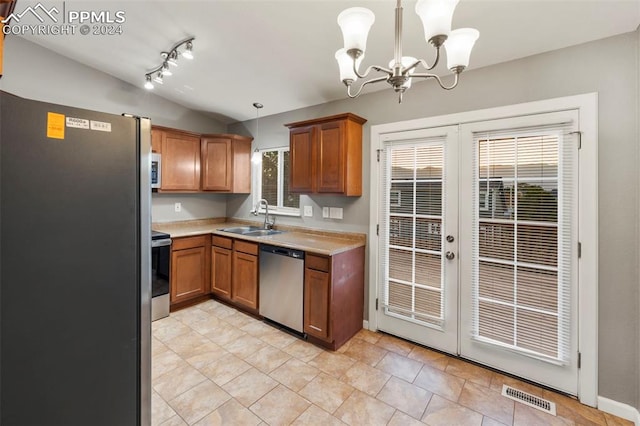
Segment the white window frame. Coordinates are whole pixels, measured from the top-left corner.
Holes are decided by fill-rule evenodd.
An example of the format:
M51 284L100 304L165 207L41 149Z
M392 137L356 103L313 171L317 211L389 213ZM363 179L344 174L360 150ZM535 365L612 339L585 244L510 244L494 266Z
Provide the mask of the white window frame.
M289 146L281 147L258 149L261 161L252 164L253 172L253 205L255 206L262 197L262 157L264 152L278 151L278 175L277 179L278 197L277 205L269 205L269 214L284 216L290 216L297 217L301 216L300 208L283 207L283 202L284 192L283 188L284 182L284 152L290 152ZM257 213L264 214L265 209L261 207Z
M579 400L584 404L596 407L598 402L598 163L598 93L585 94L453 114L371 126L371 165L377 164L377 149L382 148L384 134L489 120L575 109L579 110L579 127L581 135L581 148L579 157L578 220L578 236L582 248L578 266L579 281L578 308L579 313L578 330L578 349L581 355L581 367L578 371L578 390ZM376 234L376 227L379 222L378 216L378 168L371 166L370 210L369 249L369 309L368 328L373 331L377 330L376 298L378 294L379 270L377 255L379 249Z

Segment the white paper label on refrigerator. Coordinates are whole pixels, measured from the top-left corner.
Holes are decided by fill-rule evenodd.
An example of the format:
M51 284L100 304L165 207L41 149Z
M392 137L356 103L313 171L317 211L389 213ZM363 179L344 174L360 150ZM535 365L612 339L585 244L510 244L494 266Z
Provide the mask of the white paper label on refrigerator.
M66 117L66 127L76 128L83 129L90 129L90 125L89 120L85 119L70 117Z
M90 129L98 131L111 132L111 123L91 120L90 123Z

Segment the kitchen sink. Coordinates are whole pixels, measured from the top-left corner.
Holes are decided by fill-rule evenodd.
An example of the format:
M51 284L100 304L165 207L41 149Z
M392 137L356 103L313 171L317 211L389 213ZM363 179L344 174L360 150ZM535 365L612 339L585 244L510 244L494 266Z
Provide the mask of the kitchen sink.
M263 229L258 229L258 230L242 233L242 235L254 236L258 237L259 236L268 236L273 235L280 234L284 231L275 230Z
M238 227L234 227L221 229L221 231L237 234L257 237L262 236L266 236L278 234L282 233L283 231L268 229L264 229L260 227L256 226L240 226Z
M245 234L249 232L259 231L260 230L264 230L260 227L256 226L241 226L237 227L234 227L221 229L221 231L238 234Z

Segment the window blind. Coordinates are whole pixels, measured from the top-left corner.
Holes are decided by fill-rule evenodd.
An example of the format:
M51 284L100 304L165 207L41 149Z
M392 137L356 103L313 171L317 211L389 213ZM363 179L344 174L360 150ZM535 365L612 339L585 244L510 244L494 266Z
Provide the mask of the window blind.
M445 194L444 166L445 162L445 136L424 139L411 143L387 142L381 153L381 183L382 193L380 221L380 263L383 291L382 305L386 314L410 321L437 327L442 325L444 316L442 236Z
M509 348L515 351L555 363L565 363L569 361L571 330L570 317L572 300L571 287L575 245L574 227L577 190L577 153L575 137L570 133L570 122L551 126L473 133L474 165L473 183L472 288L472 337L477 340Z

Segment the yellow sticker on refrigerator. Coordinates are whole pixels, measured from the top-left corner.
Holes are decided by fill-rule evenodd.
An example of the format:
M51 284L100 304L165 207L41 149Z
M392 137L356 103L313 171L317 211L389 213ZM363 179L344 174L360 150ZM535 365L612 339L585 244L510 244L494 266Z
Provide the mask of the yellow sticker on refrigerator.
M48 112L47 119L47 137L55 139L64 139L65 135L65 115L51 112Z

